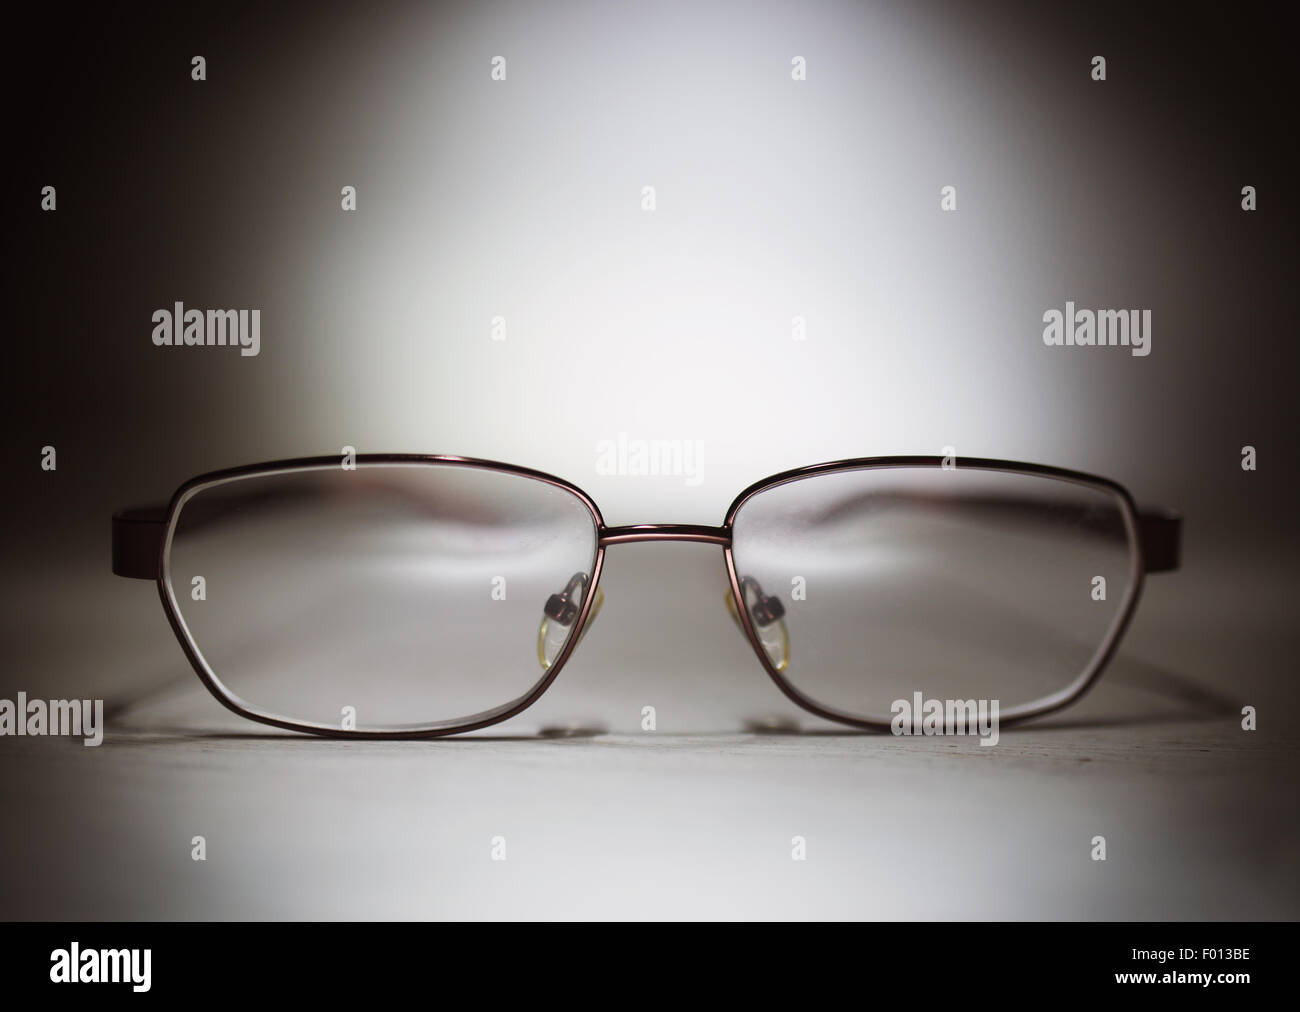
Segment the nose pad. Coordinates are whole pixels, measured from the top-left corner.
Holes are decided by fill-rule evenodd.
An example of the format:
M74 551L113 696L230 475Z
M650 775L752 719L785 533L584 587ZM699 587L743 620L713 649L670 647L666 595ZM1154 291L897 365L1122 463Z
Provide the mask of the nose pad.
M745 604L758 637L770 662L779 673L788 667L790 655L790 642L787 628L783 618L785 610L779 598L765 595L757 580L750 577L743 577L740 582ZM729 589L724 599L729 613L743 633L744 628L737 610L734 594Z
M585 600L588 582L587 574L579 572L572 576L561 593L551 595L544 605L542 618L538 629L537 652L539 662L543 670L549 670L563 648ZM603 592L598 586L583 632L583 637L591 626L602 607L604 598Z

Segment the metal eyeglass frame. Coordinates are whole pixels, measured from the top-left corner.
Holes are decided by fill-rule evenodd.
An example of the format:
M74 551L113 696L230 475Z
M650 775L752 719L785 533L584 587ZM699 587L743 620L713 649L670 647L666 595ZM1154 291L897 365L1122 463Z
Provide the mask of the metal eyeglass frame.
M155 580L167 618L197 676L219 702L242 717L279 728L331 737L358 739L430 738L464 733L506 721L531 706L550 687L577 646L600 604L599 581L607 546L660 541L695 542L722 547L730 586L729 608L771 680L790 701L819 717L862 729L887 730L889 721L865 718L823 706L800 692L783 674L785 663L774 664L759 634L759 624L745 600L746 579L737 572L732 543L733 524L738 511L752 497L783 484L813 476L866 469L944 467L945 458L938 456L892 456L845 459L785 471L751 484L732 501L721 526L666 523L607 526L593 498L568 481L537 470L472 457L414 454L357 454L357 465L412 464L452 465L531 478L568 492L590 511L596 534L596 549L588 586L584 588L572 629L555 659L548 664L538 641L544 675L527 693L497 708L454 721L383 730L349 730L322 724L293 721L254 709L228 691L210 671L183 624L169 586L167 567L170 544L182 503L198 488L243 477L340 465L338 456L287 459L210 472L190 479L176 490L168 505L120 510L112 518L112 570L117 576ZM1181 565L1181 516L1166 509L1138 509L1126 488L1108 479L1068 469L995 459L963 457L958 467L1053 478L1113 493L1122 506L1127 533L1134 546L1132 580L1118 616L1087 669L1068 688L1050 697L1003 712L999 723L1007 725L1055 711L1076 701L1093 685L1113 655L1139 601L1146 573L1173 571Z

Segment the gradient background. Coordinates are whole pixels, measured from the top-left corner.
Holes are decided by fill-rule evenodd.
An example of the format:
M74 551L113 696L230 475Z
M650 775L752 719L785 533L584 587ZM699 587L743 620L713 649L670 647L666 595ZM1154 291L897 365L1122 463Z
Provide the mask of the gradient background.
M561 3L314 6L267 11L245 6L17 13L7 36L7 423L3 614L5 662L0 694L151 699L98 751L58 740L0 739L3 827L4 917L350 917L772 916L1295 917L1295 565L1294 110L1290 42L1268 6L1092 4L1067 12L1023 3ZM112 509L165 498L190 475L257 460L336 452L347 443L364 452L445 452L499 459L558 473L593 495L609 523L717 522L742 486L781 469L840 457L942 451L1049 463L1103 474L1187 515L1183 573L1153 578L1115 669L1080 707L983 751L961 742L834 735L780 698L723 612L720 553L703 546L628 547L609 552L602 617L546 698L484 742L365 746L286 739L229 715L197 685L147 583L112 578L107 547ZM262 352L153 347L150 313L179 299L194 308L262 308ZM1153 353L1043 346L1041 314L1069 300L1095 308L1151 308ZM704 482L597 475L596 443L618 437L703 440ZM1085 855L1094 831L1128 841L1100 875ZM789 837L809 833L821 858L791 871ZM519 844L507 874L485 857L496 832ZM207 831L213 858L190 862L189 836ZM1234 712L1260 706L1260 732L1243 735ZM658 706L659 732L639 733L641 706ZM41 186L58 186L58 211L39 210ZM341 186L358 187L358 211L339 211ZM42 445L58 447L58 472L39 470ZM957 186L958 212L939 211L943 185ZM1242 445L1258 447L1259 471L1240 470ZM1257 186L1259 211L1240 210L1242 186ZM189 80L194 54L207 57L208 81ZM641 186L656 186L658 210L640 210ZM507 82L489 79L494 55L508 58ZM1095 54L1107 56L1108 81L1089 78ZM807 58L807 81L790 81L793 55ZM808 340L791 340L792 316L807 317ZM507 318L507 341L489 339L495 315Z

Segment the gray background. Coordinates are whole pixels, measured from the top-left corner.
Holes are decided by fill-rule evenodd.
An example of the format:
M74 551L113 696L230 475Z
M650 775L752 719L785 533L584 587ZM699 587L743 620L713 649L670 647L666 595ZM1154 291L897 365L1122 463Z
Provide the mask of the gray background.
M66 16L56 34L19 20L4 74L17 103L5 159L13 225L5 234L8 354L2 695L95 696L130 702L102 749L54 739L0 739L4 917L1295 917L1294 456L1286 383L1294 376L1293 135L1280 30L1266 9L1092 4L1073 14L1026 5L561 3L173 10ZM343 447L492 457L556 472L591 492L610 522L718 522L738 489L776 470L839 457L941 451L1043 462L1102 473L1187 514L1184 572L1153 578L1119 660L1084 703L987 749L972 741L845 735L792 708L767 680L723 611L721 553L705 546L632 546L609 552L605 612L540 704L476 740L373 745L307 741L237 720L202 691L167 628L153 587L108 573L108 517L115 507L164 498L186 477L214 468ZM262 308L262 354L152 346L150 313L181 298L192 307ZM1041 315L1065 303L1153 310L1153 353L1043 347ZM619 435L704 441L704 481L598 475L595 446ZM1240 732L1236 711L1258 705L1260 731ZM958 212L939 212L939 187L957 186ZM339 188L358 186L359 210L339 211ZM1088 860L1093 835L1108 836L1109 861ZM209 861L189 861L192 835L208 837ZM45 184L58 186L58 212L38 210ZM44 444L58 447L58 472L38 468ZM509 860L489 861L492 836L508 838ZM1259 471L1239 469L1246 443L1259 447ZM208 58L208 81L189 80L193 54ZM644 705L658 707L658 731L638 730ZM1259 188L1259 211L1239 209L1245 184ZM789 860L792 836L808 838L808 861ZM1108 57L1108 81L1089 79L1093 55ZM641 186L656 186L658 210L640 210ZM508 81L490 81L494 55L508 58ZM793 55L807 58L808 81L790 81ZM790 339L793 315L808 318L808 340ZM489 340L495 315L507 317L507 341Z

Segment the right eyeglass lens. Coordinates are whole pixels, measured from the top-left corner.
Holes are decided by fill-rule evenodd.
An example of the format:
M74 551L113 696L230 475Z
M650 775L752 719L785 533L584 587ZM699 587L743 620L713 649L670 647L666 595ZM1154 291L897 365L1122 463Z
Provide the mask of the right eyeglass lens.
M1107 487L1053 477L959 465L950 469L934 466L862 468L805 477L759 492L743 504L733 520L733 557L757 632L780 620L788 641L788 661L782 675L798 693L825 709L860 719L889 723L899 700L997 700L1002 718L1038 708L1072 693L1091 675L1130 607L1138 576L1135 520L1125 499Z
M334 730L403 731L459 726L499 713L529 695L571 638L589 589L597 550L596 520L583 501L566 489L521 474L454 464L359 462L354 471L331 465L252 474L197 487L183 499L171 530L165 561L168 589L186 637L214 681L246 708L267 716ZM548 601L563 594L562 614L547 626L551 654L545 667L538 659L539 626L546 620Z

